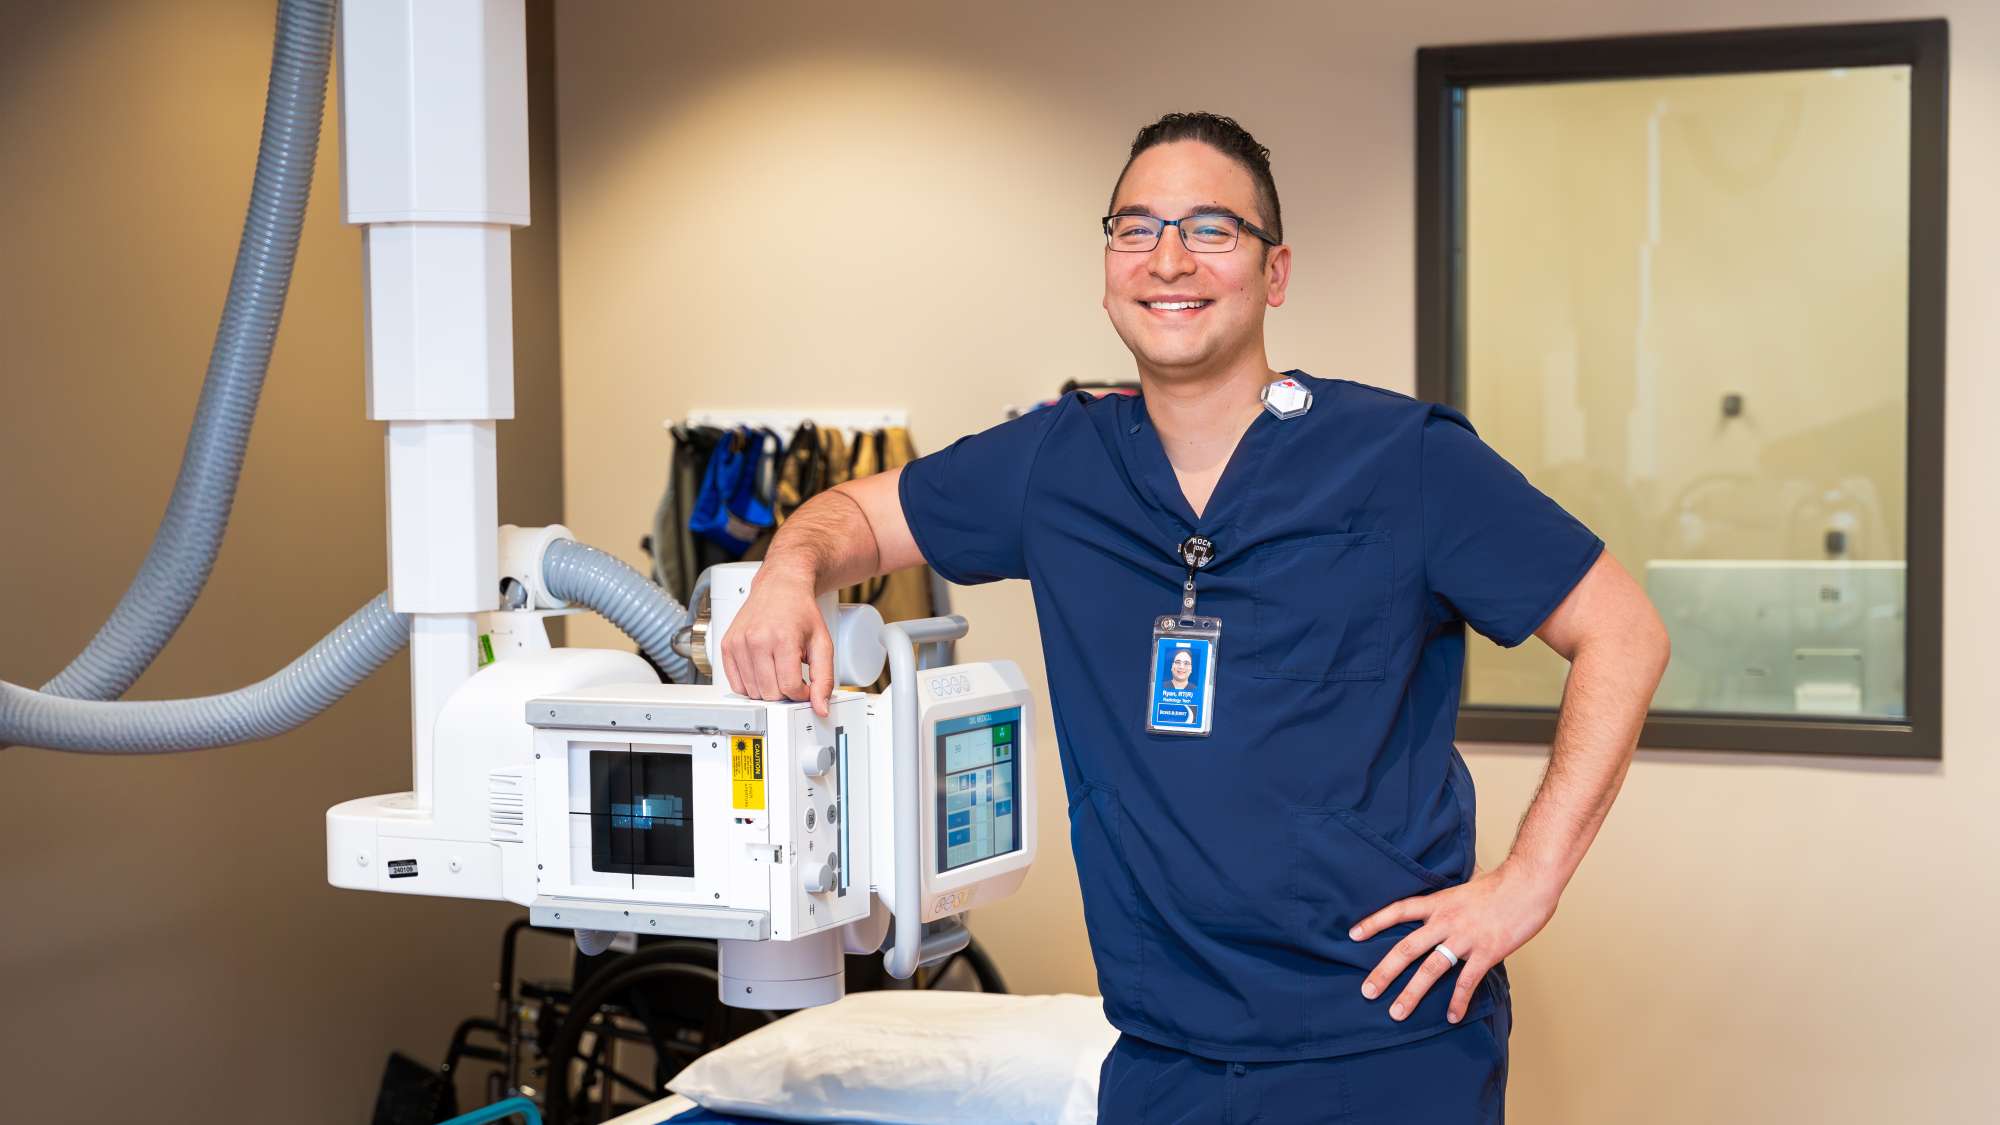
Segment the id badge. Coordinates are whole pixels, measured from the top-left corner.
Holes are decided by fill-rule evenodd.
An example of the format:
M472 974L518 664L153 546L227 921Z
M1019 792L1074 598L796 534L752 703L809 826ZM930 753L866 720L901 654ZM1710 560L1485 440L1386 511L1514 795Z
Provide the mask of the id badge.
M1156 619L1152 634L1152 668L1148 707L1147 731L1154 733L1207 737L1212 731L1214 689L1221 625L1219 617L1163 616Z

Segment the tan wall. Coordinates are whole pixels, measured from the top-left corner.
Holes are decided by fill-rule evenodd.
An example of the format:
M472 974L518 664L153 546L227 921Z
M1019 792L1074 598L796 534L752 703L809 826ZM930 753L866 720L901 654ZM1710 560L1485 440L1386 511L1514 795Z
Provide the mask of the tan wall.
M271 742L199 754L118 761L19 749L0 752L0 919L0 1086L9 1122L103 1122L122 1115L175 1124L260 1119L349 1125L368 1118L384 1058L396 1046L436 1063L457 1020L488 1013L500 931L517 907L335 891L325 884L323 811L341 799L409 788L407 664L399 658L306 728ZM0 144L8 169L0 184L0 339L6 342L0 457L9 548L0 554L0 586L10 591L0 678L38 686L84 646L134 572L167 500L227 286L256 151L276 7L267 0L222 0L196 5L164 2L107 6L5 3L0 14ZM364 418L359 233L340 224L335 100L330 96L303 244L229 536L203 600L132 698L174 697L230 688L268 675L384 586L383 427ZM552 222L516 240L520 420L499 427L503 518L541 523L561 516ZM536 214L552 220L553 164L543 127ZM544 127L550 108L546 57L537 84Z
M1408 390L1413 384L1413 52L1418 45L1936 14L1930 3L1511 0L1485 4L1072 5L710 6L567 2L559 14L567 513L572 527L636 560L667 451L659 420L699 406L905 406L926 449L997 421L1003 406L1049 395L1065 378L1128 376L1131 362L1102 320L1096 219L1134 129L1164 110L1197 107L1239 114L1272 149L1297 258L1290 304L1269 319L1272 362ZM1946 753L1943 765L1892 765L1647 751L1553 925L1510 962L1518 990L1511 1103L1518 1121L1572 1125L1714 1121L1956 1122L1992 1119L1990 1010L2000 999L2000 974L1983 941L2000 923L1992 802L2000 783L1980 696L1999 670L1987 644L2000 615L1973 580L1995 547L1994 461L1980 428L2000 404L1981 373L2000 361L2000 333L1985 316L2000 290L1995 218L1980 200L1996 174L2000 12L1962 0L1942 5L1954 23L1951 295ZM1087 990L1092 981L1061 816L1044 818L1043 858L1021 895L974 921L1018 991ZM1482 795L1483 861L1501 858L1541 771L1546 750L1468 747ZM962 592L974 629L965 655L1015 657L1036 681L1042 672L1028 589L1004 583ZM1201 13L1231 30L1196 53L1169 30ZM1043 729L1044 809L1059 809L1048 730Z

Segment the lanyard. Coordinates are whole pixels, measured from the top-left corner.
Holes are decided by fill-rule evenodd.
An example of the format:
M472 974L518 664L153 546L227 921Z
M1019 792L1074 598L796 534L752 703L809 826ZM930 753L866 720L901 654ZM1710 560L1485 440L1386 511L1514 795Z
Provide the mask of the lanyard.
M1193 615L1196 602L1196 574L1213 560L1215 547L1211 539L1199 535L1193 535L1183 540L1178 549L1179 556L1187 568L1183 591L1183 614Z
M1155 618L1152 632L1151 683L1145 729L1152 733L1206 737L1213 729L1214 690L1222 622L1216 617L1195 617L1197 574L1215 558L1215 544L1205 536L1193 535L1181 542L1176 552L1186 567L1181 615Z

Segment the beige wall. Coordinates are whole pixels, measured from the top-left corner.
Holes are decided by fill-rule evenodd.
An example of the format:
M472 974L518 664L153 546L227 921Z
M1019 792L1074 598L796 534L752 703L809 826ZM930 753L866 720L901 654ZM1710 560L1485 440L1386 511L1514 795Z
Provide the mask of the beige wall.
M1196 107L1239 114L1272 149L1298 263L1289 304L1269 318L1272 362L1408 390L1413 384L1412 54L1418 45L1936 14L1928 3L1511 0L1484 4L1075 5L713 6L567 2L559 14L567 515L572 527L636 560L667 452L659 421L698 406L904 406L925 449L999 420L1003 406L1049 395L1064 379L1127 376L1130 360L1102 321L1096 219L1133 130L1163 110ZM1981 373L2000 361L2000 333L1985 316L2000 288L1995 218L1979 201L1996 175L2000 12L1963 1L1944 5L1954 24L1949 475L1947 750L1942 765L1895 765L1647 751L1552 926L1510 961L1518 989L1511 1102L1518 1120L1544 1125L1717 1121L1956 1122L1992 1119L1990 1010L2000 999L2000 969L1984 949L2000 918L1994 864L2000 774L1979 697L2000 670L1987 642L2000 614L1972 581L1996 545L1995 455L1979 436L2000 403ZM974 921L1019 991L1089 989L1092 981L1061 816L1046 817L1038 868L1019 897ZM1467 747L1482 796L1483 861L1497 862L1541 772L1546 750ZM963 591L968 657L1009 656L1042 675L1028 589L1004 584ZM1197 13L1223 21L1231 33L1194 51L1168 30ZM1048 729L1043 729L1044 809L1060 809Z
M284 1120L349 1124L368 1119L385 1054L395 1046L437 1063L459 1018L488 1014L500 931L517 907L335 891L325 884L323 811L341 799L409 788L407 664L399 658L303 730L266 743L191 755L118 761L19 749L0 752L0 919L0 1119L29 1122ZM215 0L204 4L0 5L0 217L0 339L6 342L0 457L9 548L0 554L0 586L10 591L0 678L38 686L84 646L137 567L168 496L224 297L254 162L276 7L267 0ZM204 598L132 698L167 698L231 688L271 673L384 586L382 426L364 419L359 232L340 224L335 100L330 96L300 257L228 538ZM517 239L520 420L499 429L503 518L541 523L561 516L552 222ZM539 75L537 216L553 220L547 58Z

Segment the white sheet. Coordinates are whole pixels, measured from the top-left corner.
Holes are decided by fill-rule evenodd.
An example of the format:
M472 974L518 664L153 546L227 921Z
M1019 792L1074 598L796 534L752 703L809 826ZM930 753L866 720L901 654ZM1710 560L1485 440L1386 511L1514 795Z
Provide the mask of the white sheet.
M643 1108L629 1112L609 1121L604 1125L657 1125L696 1107L695 1102L680 1094L672 1094L666 1098Z

